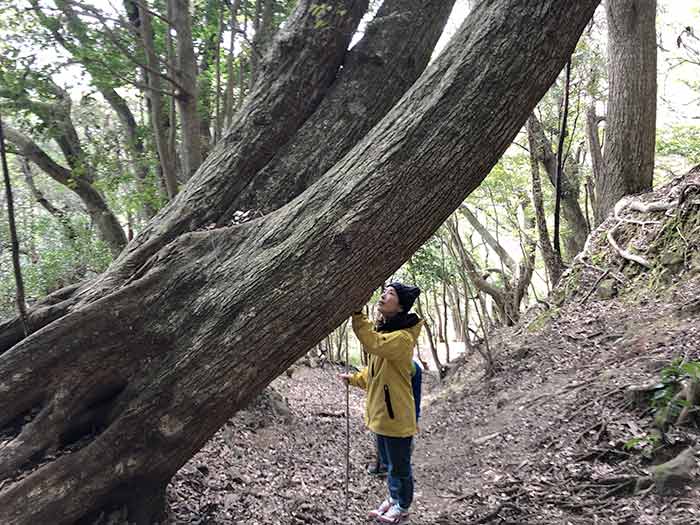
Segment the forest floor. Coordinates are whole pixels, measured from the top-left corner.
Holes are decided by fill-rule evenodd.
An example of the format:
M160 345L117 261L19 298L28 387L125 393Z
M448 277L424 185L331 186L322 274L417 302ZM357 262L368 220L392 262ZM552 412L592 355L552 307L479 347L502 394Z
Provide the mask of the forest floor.
M616 254L604 252L601 234L590 243L590 262L573 270L563 284L564 296L546 309L534 309L515 327L499 330L490 341L497 365L494 376L485 380L479 359L462 357L442 384L430 373L425 374L423 412L414 455L416 493L411 522L415 524L700 524L700 490L697 454L700 437L697 416L690 425L669 428L660 442L653 437L654 419L649 404L630 397L630 387L658 382L662 371L678 358L686 363L700 360L700 260L697 240L681 235L688 250L683 264L663 273L630 271L633 263L621 264ZM241 524L364 523L366 513L385 496L385 481L367 475L365 469L374 456L373 440L362 424L363 393L353 388L350 395L351 433L349 508L345 511L345 389L336 376L342 370L327 364L325 368L298 367L291 378L283 376L272 382L272 391L237 416L177 473L169 489L173 524ZM655 464L663 463L691 446L689 479L673 489L660 483L634 492L634 480L648 475ZM617 233L633 244L639 236L630 230ZM599 279L604 266L615 279Z

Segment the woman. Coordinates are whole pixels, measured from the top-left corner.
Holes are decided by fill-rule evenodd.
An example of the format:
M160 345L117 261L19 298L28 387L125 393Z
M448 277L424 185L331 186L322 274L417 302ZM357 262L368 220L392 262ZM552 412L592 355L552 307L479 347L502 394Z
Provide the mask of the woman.
M374 510L369 513L370 517L389 524L400 525L408 523L409 515L408 511L413 499L413 480L411 464L412 439L417 431L415 405L412 388L413 351L423 323L415 313L408 313L420 292L419 288L395 282L385 287L377 306L382 320L375 326L361 311L352 315L352 328L369 357L368 366L359 373L340 376L350 384L367 390L365 421L369 429L376 434L377 444L387 464L389 497Z

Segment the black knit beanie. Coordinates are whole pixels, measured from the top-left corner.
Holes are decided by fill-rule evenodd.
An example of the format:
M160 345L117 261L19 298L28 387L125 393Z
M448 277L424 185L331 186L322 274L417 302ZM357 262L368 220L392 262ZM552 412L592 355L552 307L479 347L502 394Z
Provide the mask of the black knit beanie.
M399 302L402 308L404 313L408 313L412 307L416 299L420 294L420 290L417 286L406 285L399 282L393 282L388 285L396 290Z

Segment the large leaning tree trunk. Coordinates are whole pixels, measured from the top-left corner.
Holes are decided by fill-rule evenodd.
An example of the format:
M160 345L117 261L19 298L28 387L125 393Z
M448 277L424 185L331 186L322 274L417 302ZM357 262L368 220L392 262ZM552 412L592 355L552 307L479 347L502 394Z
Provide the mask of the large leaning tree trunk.
M605 3L608 26L608 50L609 96L606 120L607 125L602 168L595 171L596 199L595 215L596 223L602 223L620 197L652 189L655 146L657 79L657 53L655 24L656 14L656 0L610 0Z
M0 476L13 478L0 489L0 524L72 523L106 509L127 507L131 522L150 523L162 512L164 488L174 472L192 456L233 413L340 323L436 230L490 171L560 71L599 0L487 0L479 4L444 51L379 123L306 192L271 213L243 224L218 224L222 212L314 111L331 85L353 29L367 3L329 1L321 31L311 2L302 0L272 45L251 94L218 145L174 201L160 213L101 278L77 290L65 290L49 299L34 315L31 334L22 340L10 323L0 328L4 347L0 359L0 427L14 429L14 438L0 450Z

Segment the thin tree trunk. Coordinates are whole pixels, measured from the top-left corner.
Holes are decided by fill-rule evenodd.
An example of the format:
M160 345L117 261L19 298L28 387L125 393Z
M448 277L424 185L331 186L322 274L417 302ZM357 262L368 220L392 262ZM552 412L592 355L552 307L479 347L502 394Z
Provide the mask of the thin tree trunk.
M488 318L485 306L479 293L475 293L472 297L475 311L479 322L483 337L483 350L481 345L477 345L478 350L484 361L485 365L485 375L490 378L494 372L493 357L489 341L489 333L488 322L485 322L484 318ZM480 310L477 301L477 295L482 305L482 309Z
M70 218L65 211L58 208L51 203L37 187L34 181L33 176L29 162L26 158L22 157L20 160L22 170L26 184L36 201L41 206L50 214L57 219L63 229L67 239L72 242L76 240L77 234L70 221Z
M509 270L511 274L515 274L517 267L516 263L506 250L493 236L490 232L471 211L464 203L459 209L459 210L477 232L482 239L491 247L498 256L501 261Z
M519 312L521 304L526 295L534 274L537 243L526 233L521 240L521 247L523 256L519 265L517 281L512 294L513 296L512 309L519 320ZM521 197L521 207L523 222L521 229L526 232L535 228L535 217L528 213L529 199L524 193Z
M590 153L593 176L592 178L587 179L587 190L592 209L595 214L598 208L596 195L597 191L595 185L595 181L599 181L607 177L605 163L603 157L601 142L599 136L599 130L598 125L604 118L596 115L595 107L591 106L586 113L586 135Z
M138 6L140 25L139 29L147 66L146 77L149 88L146 94L149 100L150 106L151 125L162 172L168 196L172 200L178 191L174 153L169 146L169 143L164 125L166 118L164 111L162 92L161 77L156 72L160 71L160 61L155 51L155 47L151 16L149 11L148 0L140 0ZM174 123L170 121L170 126L174 128Z
M580 185L578 178L574 176L574 169L567 169L565 165L560 175L560 186L562 203L562 215L569 227L571 235L567 242L569 258L572 258L582 250L588 234L589 229L579 203ZM548 179L554 188L557 174L557 158L548 139L543 126L533 112L528 121L528 139L531 151L544 168Z
M127 103L113 88L108 88L102 87L100 92L110 105L117 115L126 133L126 142L128 147L135 176L136 183L139 193L144 194L148 193L148 184L149 174L148 165L146 161L146 153L143 140L138 131L136 120ZM155 215L157 211L155 207L150 201L145 200L142 210L142 218L149 219Z
M450 297L453 329L455 334L455 340L462 342L464 341L463 323L459 292L453 282L453 285L448 287L447 291Z
M532 116L528 120L527 128L530 154L530 162L532 186L532 196L540 248L545 264L546 271L552 286L556 285L563 271L561 261L558 257L550 241L544 208L538 161L535 152L538 148L537 144L538 138L536 135L535 123Z
M220 1L218 7L218 23L216 47L216 53L215 66L216 70L215 97L215 112L216 116L214 132L214 142L218 142L221 136L222 127L223 123L221 94L221 43L223 35L224 20L223 2ZM206 153L202 156L205 157Z
M236 82L234 67L234 58L236 37L239 30L237 20L237 16L240 5L240 0L234 0L230 8L230 20L229 24L230 38L229 45L230 49L227 55L226 66L226 83L223 112L224 122L224 127L228 127L232 119L234 108L234 86Z
M441 314L440 304L438 300L437 292L434 286L431 291L432 291L432 296L433 302L435 306L435 310L437 319L436 323L435 323L437 331L437 340L440 344L445 342L445 336L443 331L442 312Z
M169 0L171 7L172 19L177 36L176 44L177 52L177 78L180 88L178 95L175 99L177 104L181 123L182 159L184 179L188 180L196 171L202 163L202 124L198 109L199 87L197 81L197 63L192 40L192 32L189 0Z
M567 125L569 109L569 93L571 65L571 57L566 64L565 84L563 108L561 120L561 125L559 133L559 140L557 150L557 164L555 184L555 202L553 247L559 261L562 260L561 254L560 241L561 190L561 186L564 158L564 149L567 132Z
M432 357L435 364L437 370L441 370L442 366L441 361L439 357L432 329L430 328L430 324L429 320L426 316L422 306L421 298L417 298L416 303L416 309L420 317L424 319L425 321L424 325Z
M253 83L252 78L252 69L247 82L245 80L244 70L245 71L247 62L243 53L242 52L239 56L238 78L239 84L239 95L237 101L237 108L240 108L248 94L248 88L252 86ZM243 36L247 39L248 29L248 23L247 10L244 10Z
M12 128L6 127L4 131L8 141L12 142L20 155L30 160L57 182L68 188L77 195L85 206L88 214L97 227L98 235L107 245L115 257L120 254L126 243L126 236L117 218L107 205L103 197L90 182L91 177L87 177L83 174L77 175L72 171L57 163L44 151L27 137Z
M512 324L515 320L510 318L507 309L508 294L482 277L483 273L479 271L472 257L468 252L455 226L448 222L448 227L452 236L462 267L465 271L474 287L488 294L494 301L499 311L500 316L504 323ZM508 280L508 276L504 275L504 282Z
M443 273L442 280L442 293L443 315L443 331L446 355L446 363L450 363L450 353L448 327L448 314L447 289L445 258L444 247L444 243L441 243L442 273Z
M205 158L208 154L215 138L217 127L217 121L219 113L217 106L220 93L220 47L223 25L223 0L206 0L204 11L204 37L198 50L199 60L197 83L198 96L197 100L200 131L201 157ZM216 31L212 32L209 30L216 25ZM209 73L213 65L214 74Z

